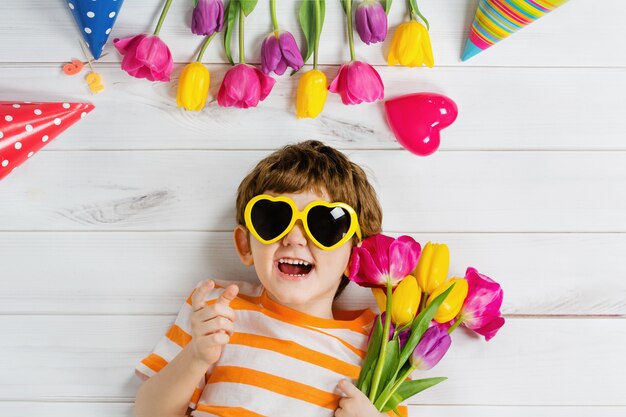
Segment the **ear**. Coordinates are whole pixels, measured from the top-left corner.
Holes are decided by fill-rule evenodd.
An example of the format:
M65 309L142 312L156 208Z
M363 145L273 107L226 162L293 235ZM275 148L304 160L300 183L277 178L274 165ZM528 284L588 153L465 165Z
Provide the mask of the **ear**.
M249 242L249 232L241 225L237 225L233 232L234 242L235 248L240 258L242 263L246 266L252 266L254 263Z

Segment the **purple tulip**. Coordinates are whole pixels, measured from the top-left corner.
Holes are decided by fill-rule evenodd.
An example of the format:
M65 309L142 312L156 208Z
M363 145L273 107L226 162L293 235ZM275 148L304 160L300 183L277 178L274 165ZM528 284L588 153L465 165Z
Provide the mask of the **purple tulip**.
M278 75L282 75L288 66L295 71L299 70L304 64L303 58L294 37L290 32L284 31L270 33L264 40L262 44L261 55L261 63L262 71L266 74L274 72Z
M400 350L404 346L408 339L409 338L411 329L409 328L403 330L398 334L399 344ZM388 337L388 340L392 340L395 328L393 324L394 323L390 323L390 329ZM369 333L367 341L368 347L375 325L375 321L374 321ZM386 314L384 311L380 316L381 320L384 326Z
M395 286L413 270L417 264L421 251L421 245L409 236L401 236L396 239L382 234L376 234L364 239L360 246L353 248L349 264L349 279L364 287L386 287L388 282Z
M196 7L193 9L191 29L193 34L209 36L216 32L221 31L224 19L224 8L222 0L198 0Z
M490 340L504 324L505 321L500 312L500 308L503 300L503 292L499 284L485 275L481 274L474 268L468 266L465 277L468 282L468 294L459 315L463 321L462 325L484 336L486 341Z
M412 354L410 358L411 365L416 369L424 371L433 368L447 352L451 344L451 339L447 331L436 326L432 326L425 331Z
M254 107L268 96L276 80L264 74L258 68L245 64L238 64L228 70L220 87L217 99L219 107L230 107L245 108Z
M383 7L378 0L365 0L357 6L355 16L355 23L356 29L362 41L367 44L376 43L384 41L386 37L388 27L387 16Z

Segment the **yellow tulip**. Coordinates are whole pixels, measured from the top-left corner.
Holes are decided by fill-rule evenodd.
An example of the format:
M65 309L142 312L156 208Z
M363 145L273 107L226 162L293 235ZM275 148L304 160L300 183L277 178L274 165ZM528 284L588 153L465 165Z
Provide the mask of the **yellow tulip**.
M456 317L460 311L467 296L468 292L468 282L463 278L452 278L436 289L429 297L427 301L427 306L438 296L444 292L454 283L454 287L440 306L435 315L434 320L440 323L444 323L448 322Z
M386 311L386 295L384 290L380 288L371 288L372 293L374 296L380 311L382 313Z
M183 107L187 110L194 111L199 111L204 107L208 94L210 82L210 75L208 70L201 62L193 62L185 66L179 78L177 94L177 107Z
M447 276L449 268L450 258L449 250L447 245L428 242L421 254L418 263L414 272L418 283L425 293L430 294L444 282Z
M395 326L403 326L412 321L415 316L419 306L421 297L421 292L416 280L411 274L403 279L393 292L393 298L391 312L392 320Z
M312 69L301 76L298 84L296 102L296 113L298 118L316 118L322 111L328 94L327 83L327 79L324 73L316 69Z
M411 20L398 26L394 34L387 59L389 65L398 65L412 67L425 65L432 68L434 65L432 50L428 29L423 25L415 20Z

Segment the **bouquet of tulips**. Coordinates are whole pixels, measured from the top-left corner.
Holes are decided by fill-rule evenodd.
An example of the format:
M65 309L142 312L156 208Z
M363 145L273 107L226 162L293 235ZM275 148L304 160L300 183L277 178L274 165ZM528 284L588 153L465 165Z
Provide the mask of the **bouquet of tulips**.
M419 243L409 236L401 236L397 239L379 234L365 239L360 246L353 249L349 267L351 280L364 287L371 287L381 310L372 327L366 356L363 363L357 386L382 413L393 410L399 415L397 407L400 403L418 393L443 381L444 377L410 380L409 376L416 370L429 370L437 364L449 349L451 342L450 334L461 325L482 335L489 341L505 323L500 311L503 295L500 285L470 266L464 277L447 279L450 255L447 245L427 243L423 251Z

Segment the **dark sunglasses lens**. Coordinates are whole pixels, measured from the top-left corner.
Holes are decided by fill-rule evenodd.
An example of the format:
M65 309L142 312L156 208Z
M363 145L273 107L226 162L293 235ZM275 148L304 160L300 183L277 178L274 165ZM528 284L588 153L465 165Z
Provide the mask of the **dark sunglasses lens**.
M252 224L257 233L265 240L270 240L280 235L288 226L292 218L292 209L290 205L282 201L275 202L267 200L258 200L253 206L251 212L251 218Z
M318 242L327 247L332 246L340 241L350 229L351 219L349 212L341 207L334 207L316 206L309 211L307 220L309 228L312 234Z

